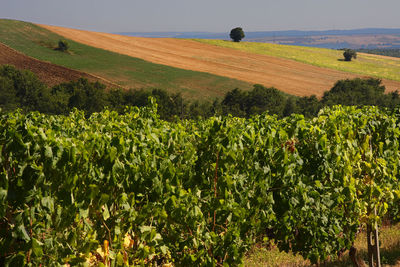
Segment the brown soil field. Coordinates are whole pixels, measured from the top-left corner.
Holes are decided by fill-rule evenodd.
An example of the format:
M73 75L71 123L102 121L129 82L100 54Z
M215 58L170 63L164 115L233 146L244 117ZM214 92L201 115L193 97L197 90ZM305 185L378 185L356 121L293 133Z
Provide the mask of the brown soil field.
M237 79L252 83L262 84L268 87L272 86L287 93L300 96L313 95L322 96L323 92L329 90L337 80L349 78L365 77L358 75L314 66L290 60L275 57L244 52L232 49L213 46L190 40L169 38L149 38L133 37L104 33L79 30L55 26L38 25L72 40L95 47L146 60L155 63L191 70L205 72ZM400 81L382 80L388 91L393 91L400 88Z
M41 81L50 87L61 83L76 80L80 78L85 78L92 82L98 81L104 84L108 87L112 87L115 88L119 86L107 81L107 80L82 72L71 69L61 66L38 60L34 58L25 55L1 43L0 44L0 65L4 64L13 65L18 69L25 70L29 70L36 74Z

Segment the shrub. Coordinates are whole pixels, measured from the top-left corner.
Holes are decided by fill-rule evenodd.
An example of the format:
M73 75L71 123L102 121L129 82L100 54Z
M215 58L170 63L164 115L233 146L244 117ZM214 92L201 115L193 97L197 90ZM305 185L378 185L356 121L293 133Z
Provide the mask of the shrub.
M69 49L69 45L67 41L65 40L59 40L57 50L64 52L68 50Z
M357 54L356 51L355 51L351 49L345 49L344 53L343 54L343 55L345 59L345 61L351 61L353 57L355 59L357 58Z

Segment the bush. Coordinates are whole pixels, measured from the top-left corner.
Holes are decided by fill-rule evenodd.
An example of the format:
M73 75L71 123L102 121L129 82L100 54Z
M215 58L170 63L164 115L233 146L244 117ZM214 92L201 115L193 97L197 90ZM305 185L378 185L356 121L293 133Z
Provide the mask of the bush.
M65 40L59 40L57 50L64 52L65 52L69 49L69 45L67 41Z
M343 54L343 55L345 59L345 61L351 61L353 57L355 59L357 58L357 54L356 51L355 51L351 49L345 49L344 53Z

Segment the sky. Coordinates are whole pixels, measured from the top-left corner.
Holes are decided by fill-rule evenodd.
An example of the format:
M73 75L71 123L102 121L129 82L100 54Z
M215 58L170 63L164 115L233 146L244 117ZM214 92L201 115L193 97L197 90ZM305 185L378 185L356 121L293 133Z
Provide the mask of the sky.
M244 31L306 30L352 29L367 28L400 28L400 0L62 0L0 0L0 18L5 18L21 20L37 23L104 32L146 32L187 31L226 32L235 27L242 27Z

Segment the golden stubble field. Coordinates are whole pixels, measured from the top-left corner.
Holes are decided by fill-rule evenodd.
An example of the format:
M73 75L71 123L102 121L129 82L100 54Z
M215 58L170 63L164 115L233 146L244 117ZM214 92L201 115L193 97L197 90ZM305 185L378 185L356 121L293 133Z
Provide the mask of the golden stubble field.
M237 79L252 83L257 83L268 87L272 86L287 93L300 96L313 95L322 96L323 92L329 90L337 80L364 76L349 73L336 70L318 67L287 59L241 51L235 49L219 47L190 40L167 38L148 38L132 37L113 34L87 31L47 25L38 25L72 40L95 47L142 59L155 63L196 71L205 72ZM382 80L388 91L400 90L400 81Z

